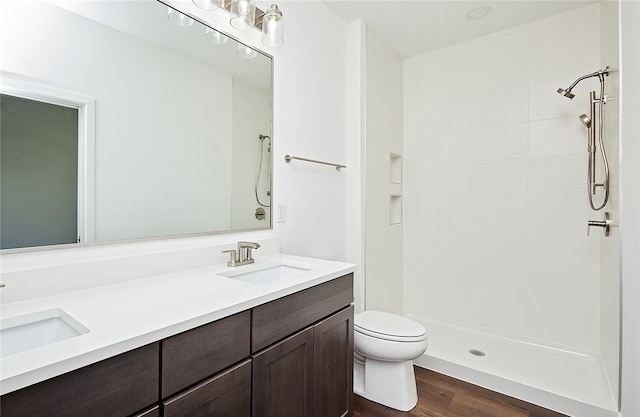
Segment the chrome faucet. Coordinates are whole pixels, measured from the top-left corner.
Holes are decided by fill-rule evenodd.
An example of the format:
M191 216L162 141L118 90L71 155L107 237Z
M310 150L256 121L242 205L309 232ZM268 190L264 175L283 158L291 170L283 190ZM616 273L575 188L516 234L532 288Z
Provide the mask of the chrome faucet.
M254 263L255 261L252 256L252 250L261 247L258 243L242 241L237 242L237 249L232 249L221 251L224 253L230 253L230 259L227 263L228 266L231 267L239 266Z

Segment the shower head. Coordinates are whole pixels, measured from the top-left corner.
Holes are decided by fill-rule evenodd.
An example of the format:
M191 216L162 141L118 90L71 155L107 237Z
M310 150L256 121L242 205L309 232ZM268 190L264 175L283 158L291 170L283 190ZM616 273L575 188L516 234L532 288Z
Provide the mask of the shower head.
M585 114L583 114L579 116L580 121L584 124L586 128L590 128L592 124L592 119L588 116Z
M576 80L566 89L560 88L556 91L560 94L572 100L576 96L572 93L572 89L581 81L588 78L594 77L598 77L601 83L604 83L604 77L609 75L609 67L607 66L592 73L580 77Z
M556 91L560 94L570 99L572 99L576 96L571 92L571 88L563 89L564 88L560 88Z

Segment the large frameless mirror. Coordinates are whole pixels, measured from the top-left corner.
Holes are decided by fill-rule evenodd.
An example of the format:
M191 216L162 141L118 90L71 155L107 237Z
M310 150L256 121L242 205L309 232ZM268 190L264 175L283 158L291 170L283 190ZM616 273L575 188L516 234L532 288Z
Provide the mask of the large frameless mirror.
M189 18L183 27L168 18L172 9L155 0L49 1L3 0L0 27L1 113L1 249L11 249L168 236L271 228L271 112L272 59Z

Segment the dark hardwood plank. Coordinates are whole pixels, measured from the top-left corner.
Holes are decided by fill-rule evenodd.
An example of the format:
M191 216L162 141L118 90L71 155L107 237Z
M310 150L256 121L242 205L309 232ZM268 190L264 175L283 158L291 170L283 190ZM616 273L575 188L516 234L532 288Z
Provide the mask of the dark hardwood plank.
M413 410L406 412L398 411L367 400L355 395L354 408L354 417L566 417L566 416L527 402L514 398L432 371L419 367L415 367L416 381L418 393L418 404Z

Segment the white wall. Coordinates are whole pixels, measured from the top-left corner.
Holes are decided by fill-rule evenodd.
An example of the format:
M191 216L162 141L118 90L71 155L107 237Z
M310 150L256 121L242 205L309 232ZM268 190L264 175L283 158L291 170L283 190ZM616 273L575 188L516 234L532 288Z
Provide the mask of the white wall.
M604 137L610 169L610 202L607 206L606 210L614 221L619 222L620 218L620 128L620 87L618 2L606 1L601 3L601 49L602 65L610 65L610 75L606 78L607 96L612 98L606 103ZM608 238L601 235L600 241L601 247L600 258L601 262L600 281L600 351L612 391L617 400L619 391L620 337L620 274L621 244L620 227L613 227ZM601 212L592 216L593 219L602 220Z
M402 311L402 279L403 229L401 219L396 218L392 220L391 212L392 208L391 195L394 195L393 205L401 214L402 183L396 183L403 178L391 178L391 155L403 157L402 114L402 59L372 31L367 31L366 40L366 130L365 153L366 162L365 239L366 268L365 269L366 309L386 311L396 313Z
M348 168L338 171L331 167L297 161L286 164L283 159L286 154L336 163L345 163L347 156L347 73L346 69L348 36L346 24L339 20L322 2L286 1L279 4L286 18L285 46L275 51L274 105L274 208L281 204L286 206L286 223L275 223L274 228L280 238L283 252L345 261L347 223L357 219L348 219L346 215L347 184L349 175L357 175Z
M590 212L586 198L586 132L576 116L588 110L588 91L599 86L596 80L585 81L575 89L576 97L572 102L556 93L556 88L568 86L576 77L600 68L600 6L596 4L405 60L404 73L405 179L405 309L422 316L452 320L593 351L599 351L600 230L594 230L591 237L585 236L587 220L601 216Z
M622 203L621 208L622 240L622 304L623 308L622 323L622 350L621 409L624 417L640 417L640 397L637 392L640 385L640 313L640 121L638 117L640 113L640 43L640 3L633 1L621 1L620 6L621 46L621 186Z

